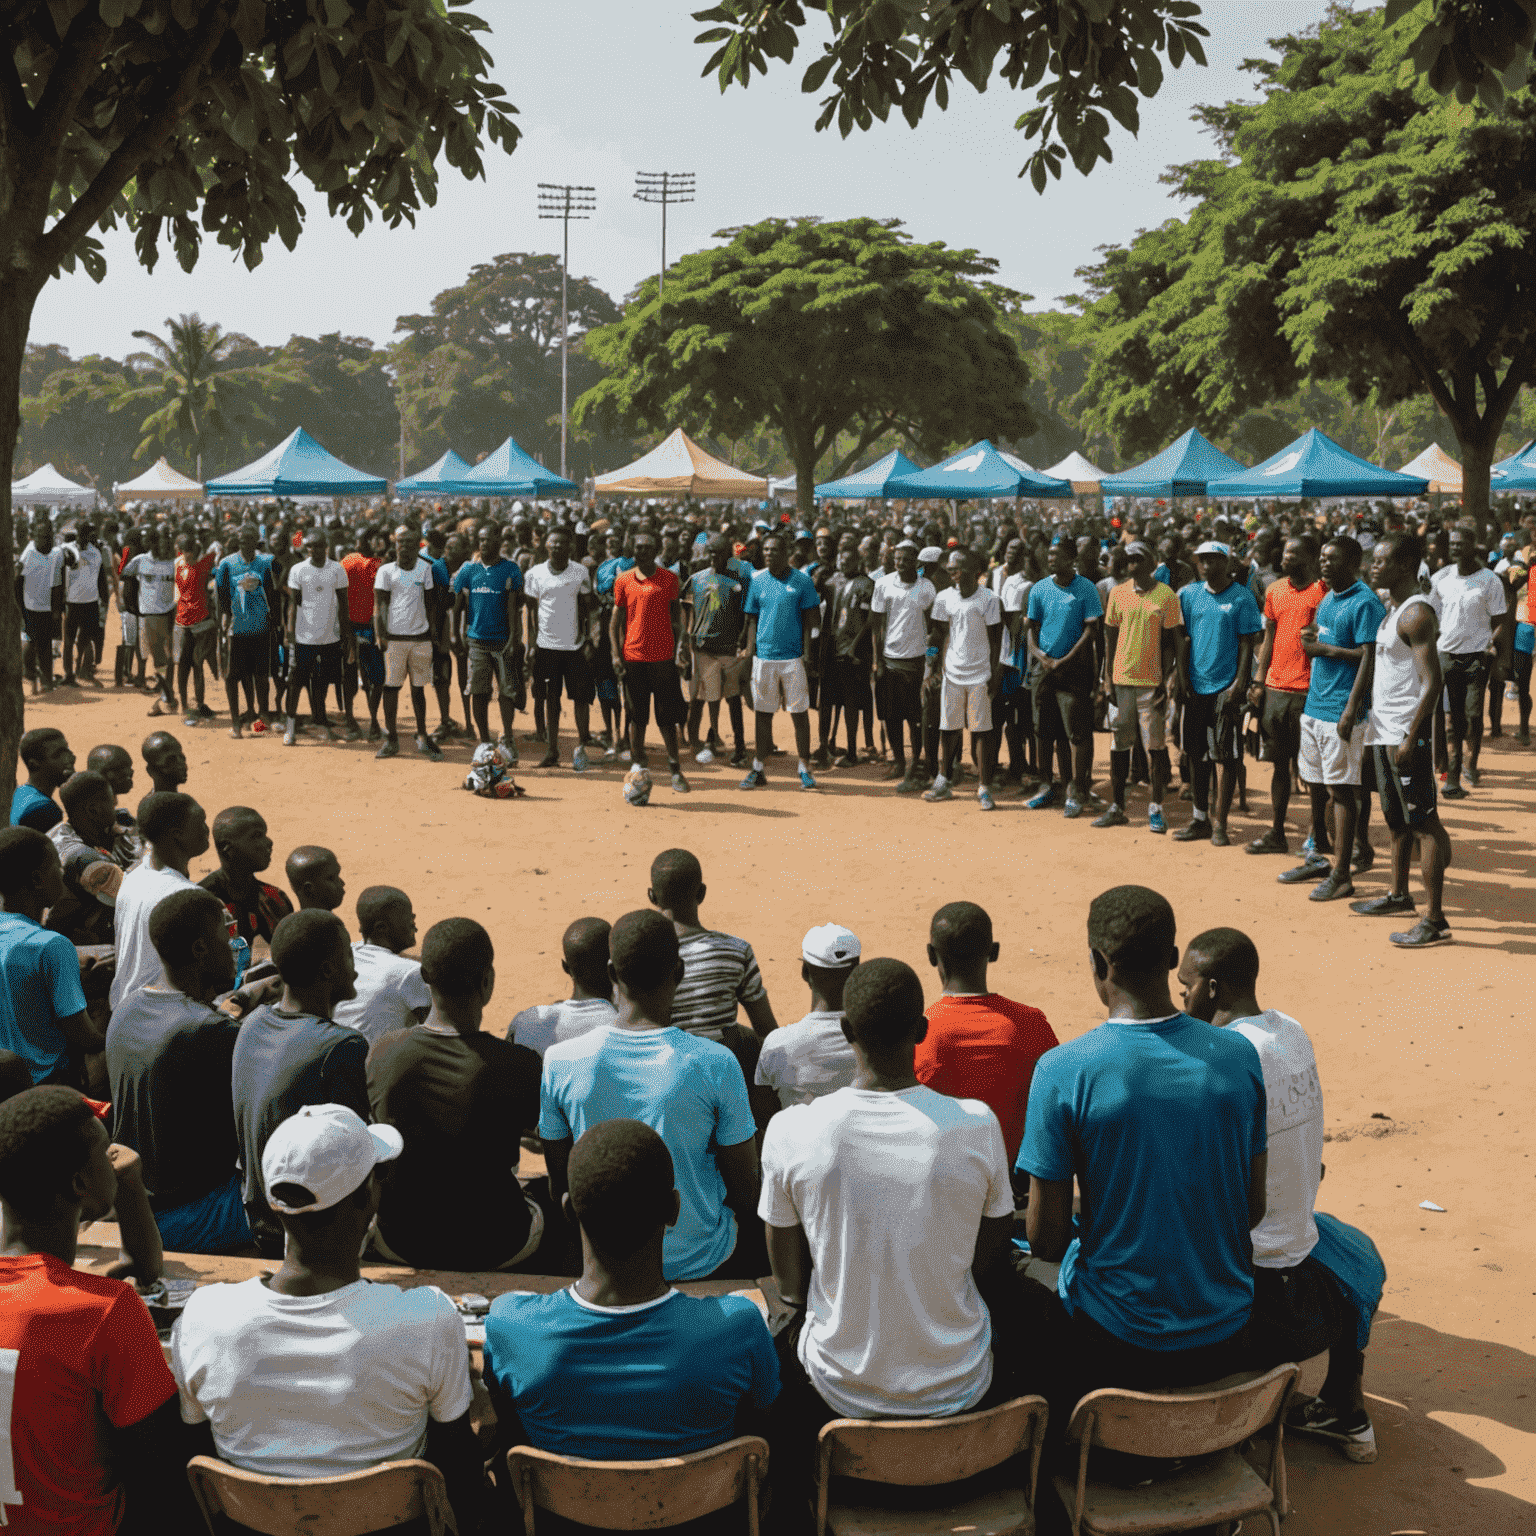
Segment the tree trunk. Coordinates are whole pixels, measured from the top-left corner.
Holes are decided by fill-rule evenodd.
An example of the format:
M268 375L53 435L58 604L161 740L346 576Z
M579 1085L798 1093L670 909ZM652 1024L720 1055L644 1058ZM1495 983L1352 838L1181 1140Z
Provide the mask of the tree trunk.
M796 499L799 527L812 527L815 516L815 501L814 490L817 460L813 443L807 440L803 442L797 440L790 445L795 465L796 481Z
M1478 431L1462 436L1458 431L1458 443L1462 458L1463 484L1462 501L1463 517L1475 520L1487 547L1491 548L1496 542L1496 535L1491 526L1490 494L1490 472L1498 428L1490 433L1485 422Z

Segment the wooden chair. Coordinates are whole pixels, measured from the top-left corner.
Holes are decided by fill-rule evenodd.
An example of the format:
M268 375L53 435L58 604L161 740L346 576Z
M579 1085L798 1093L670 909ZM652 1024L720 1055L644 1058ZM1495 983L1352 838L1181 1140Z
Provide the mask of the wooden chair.
M196 1456L187 1465L193 1494L213 1536L221 1536L215 1518L221 1516L269 1536L362 1536L424 1517L431 1536L458 1535L441 1471L426 1460L412 1459L385 1463L370 1469L324 1478L287 1479L244 1471L212 1457Z
M683 1456L631 1461L589 1461L519 1445L507 1453L507 1467L523 1516L525 1536L535 1536L535 1509L541 1508L582 1524L610 1530L639 1531L674 1526L746 1500L749 1536L759 1536L760 1491L769 1463L769 1445L762 1437L743 1436L707 1450Z
M964 1529L970 1536L1031 1536L1035 1528L1034 1498L1048 1409L1043 1397L1026 1395L988 1410L935 1419L870 1420L838 1419L823 1426L818 1439L815 1536L918 1536L935 1536ZM829 1502L830 1479L835 1475L909 1487L958 1483L1027 1453L1030 1457L1027 1487L996 1490L938 1508L897 1509Z
M1066 1438L1080 1447L1077 1475L1054 1476L1056 1492L1070 1515L1073 1536L1150 1536L1154 1533L1181 1531L1264 1513L1277 1536L1284 1507L1283 1415L1300 1368L1284 1363L1261 1375L1193 1391L1154 1393L1105 1388L1085 1395L1075 1407ZM1152 1458L1197 1460L1168 1477L1139 1488L1125 1488L1089 1479L1090 1448L1094 1446ZM1261 1479L1236 1448L1267 1429L1272 1432L1267 1478Z

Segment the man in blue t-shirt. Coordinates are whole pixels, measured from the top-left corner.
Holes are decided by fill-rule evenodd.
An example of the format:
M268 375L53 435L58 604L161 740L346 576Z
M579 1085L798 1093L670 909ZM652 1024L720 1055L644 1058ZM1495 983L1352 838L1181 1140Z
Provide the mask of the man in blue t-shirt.
M1030 589L1025 616L1026 641L1042 789L1026 803L1030 809L1046 809L1058 803L1058 781L1052 774L1053 751L1060 755L1060 782L1065 792L1064 816L1077 818L1090 794L1093 758L1093 690L1096 673L1094 658L1103 609L1097 587L1076 570L1076 540L1064 535L1053 542L1050 552L1051 580L1035 582Z
M238 551L225 557L215 569L214 580L218 599L221 642L227 645L226 683L232 736L239 740L244 733L239 694L243 682L247 704L253 715L253 732L259 734L268 730L269 680L271 671L273 618L277 605L272 556L259 550L259 534L254 525L244 524L238 532Z
M560 1455L602 1460L648 1460L696 1453L762 1427L758 1420L780 1393L779 1369L772 1340L755 1304L743 1296L693 1297L673 1289L663 1273L665 1235L679 1218L680 1200L668 1147L651 1127L631 1119L611 1119L591 1127L573 1147L568 1163L570 1210L580 1227L584 1271L572 1286L551 1295L505 1293L494 1301L485 1328L485 1375L505 1447L523 1442Z
M524 577L519 563L502 557L502 540L499 525L488 521L478 531L478 558L464 562L451 580L454 597L454 649L468 648L468 692L480 743L490 744L489 701L493 674L496 682L503 742L510 744L514 738L520 623Z
M1311 660L1309 688L1300 723L1298 770L1312 797L1314 826L1329 825L1323 809L1330 802L1334 853L1332 865L1323 846L1278 877L1283 884L1319 882L1309 894L1312 901L1328 901L1353 896L1352 870L1365 871L1375 862L1367 834L1369 798L1360 794L1363 749L1370 694L1370 659L1386 610L1374 591L1358 577L1364 553L1355 538L1343 534L1324 545L1320 559L1321 577L1328 587L1312 624L1300 630L1301 648Z
M744 606L748 624L742 654L751 660L753 697L756 720L756 757L740 788L755 789L766 783L765 760L771 754L773 717L781 709L790 712L795 738L801 787L807 791L817 788L810 769L809 672L815 669L815 656L809 641L822 600L811 577L791 565L789 541L784 533L773 533L764 541L765 568L749 584Z
M40 727L27 731L22 737L19 746L19 758L28 775L27 782L18 784L13 793L9 825L25 826L44 834L64 820L64 813L53 798L54 792L74 773L75 757L63 733L55 727Z
M1209 539L1196 548L1195 559L1201 580L1178 589L1185 627L1175 635L1178 668L1176 686L1183 713L1182 745L1190 760L1195 805L1191 822L1173 836L1175 841L1210 840L1214 846L1229 846L1227 823L1242 751L1241 716L1248 688L1256 636L1263 632L1264 622L1249 587L1232 579L1230 546ZM1217 814L1211 819L1210 793L1212 773L1219 767Z
M1088 931L1095 990L1108 1013L1105 1024L1044 1054L1035 1065L1017 1170L1031 1179L1026 1233L1034 1258L1059 1262L1059 1326L1048 1331L1057 1352L1049 1391L1052 1424L1063 1430L1079 1396L1102 1385L1154 1390L1208 1382L1243 1368L1253 1292L1251 1231L1265 1213L1268 1103L1258 1054L1246 1038L1211 1028L1179 1011L1170 998L1169 976L1179 963L1173 910L1160 894L1129 884L1104 892L1089 906ZM1076 1233L1073 1226L1074 1179L1081 1197Z
M742 1070L730 1049L671 1025L673 999L683 971L674 925L658 911L636 911L620 919L611 930L609 972L614 983L616 1019L577 1037L548 1046L544 1056L539 1127L555 1203L565 1194L572 1146L590 1127L614 1119L636 1119L653 1127L666 1143L674 1164L681 1212L664 1237L663 1264L668 1280L702 1279L723 1271L748 1278L761 1275L766 1258L761 1225L754 1220L759 1182L755 1127Z

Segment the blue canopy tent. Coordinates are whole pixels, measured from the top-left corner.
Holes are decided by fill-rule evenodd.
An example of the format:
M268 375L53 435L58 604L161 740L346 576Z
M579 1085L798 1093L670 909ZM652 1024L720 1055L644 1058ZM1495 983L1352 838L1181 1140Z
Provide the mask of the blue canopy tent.
M440 488L446 494L488 497L505 496L524 496L536 498L578 494L577 484L551 472L524 450L509 436L500 446L463 475L443 482Z
M1207 482L1206 492L1213 498L1331 498L1365 496L1420 496L1427 493L1427 480L1384 469L1349 452L1315 427L1275 455L1250 470Z
M985 439L959 452L931 468L892 478L888 483L888 496L912 499L968 499L1028 497L1035 498L1072 499L1074 492L1070 481L1041 475L1015 456L1001 452Z
M1536 492L1536 439L1526 444L1514 454L1494 465L1490 473L1490 494L1511 493L1525 494Z
M265 495L276 496L357 496L383 493L387 488L385 478L369 475L341 462L300 427L261 458L229 474L207 482L204 489L208 497Z
M401 496L441 494L444 483L460 480L472 470L470 464L450 448L434 463L416 474L396 481L395 492Z
M1100 483L1101 492L1106 495L1172 498L1205 495L1209 481L1245 472L1244 466L1211 444L1197 429L1191 428L1167 448L1138 466L1119 474L1107 476Z
M921 472L920 468L897 448L863 469L837 479L817 484L814 493L817 498L878 499L890 497L889 483L894 479Z

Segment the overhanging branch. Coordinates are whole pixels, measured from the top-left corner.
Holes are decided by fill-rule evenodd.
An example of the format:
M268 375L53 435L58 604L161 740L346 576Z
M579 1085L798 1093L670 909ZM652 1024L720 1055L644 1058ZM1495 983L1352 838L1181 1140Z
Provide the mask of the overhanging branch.
M34 113L35 134L48 157L58 154L81 101L105 55L112 29L103 22L96 6L88 6L77 15L60 44L57 60L45 86Z

